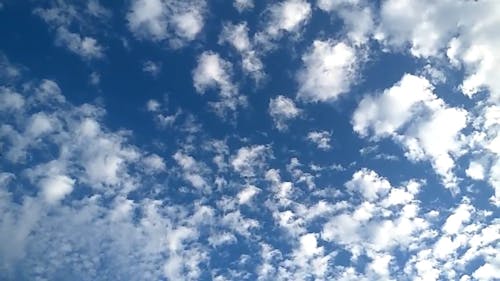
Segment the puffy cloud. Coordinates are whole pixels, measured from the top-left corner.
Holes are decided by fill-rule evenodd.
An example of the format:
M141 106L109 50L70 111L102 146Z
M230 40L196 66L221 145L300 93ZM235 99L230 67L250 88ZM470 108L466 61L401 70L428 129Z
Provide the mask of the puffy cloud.
M164 159L158 155L156 154L152 154L143 158L142 160L147 170L155 172L163 171L166 169L166 165Z
M352 117L353 129L362 136L370 136L375 140L382 137L391 137L396 141L402 144L406 151L406 157L415 161L429 159L438 174L442 176L443 184L447 187L456 189L456 178L452 171L455 165L452 155L460 155L463 145L461 131L467 124L468 114L464 109L449 107L433 93L433 87L427 79L413 75L405 74L400 81L377 96L367 96L362 99Z
M168 20L166 16L167 8L162 0L140 0L132 2L130 11L127 16L129 27L137 36L154 40L164 39L167 34L167 26Z
M297 75L297 80L299 84L299 89L297 94L297 98L307 102L323 102L337 99L340 95L348 92L356 77L359 61L356 50L343 42L323 41L315 40L312 45L309 51L302 56L303 66Z
M481 163L472 161L474 162L470 162L469 166L466 170L466 175L475 180L483 180L485 176L484 173L484 168L481 164Z
M95 36L83 35L89 33L94 33L100 23L107 21L111 14L111 12L102 6L97 0L93 0L88 2L86 6L80 6L76 3L68 3L65 1L57 1L53 2L46 8L38 8L34 9L34 13L42 18L48 24L51 29L55 30L55 45L66 48L71 52L86 60L98 59L104 57L104 47L98 41ZM78 28L78 32L74 31L76 25Z
M288 129L287 121L288 121L297 117L300 115L301 111L299 108L297 108L293 100L281 95L270 99L268 111L273 120L275 125L278 130L282 131Z
M232 64L229 62L221 58L218 54L211 52L203 52L198 58L198 62L196 67L193 71L193 78L194 86L197 92L202 94L211 88L217 88L219 91L220 101L212 102L211 105L219 116L223 116L227 114L228 111L233 112L241 105L246 105L246 98L238 94L237 86L233 83L231 78L232 68Z
M331 149L331 143L330 145L331 139L331 133L327 131L312 131L308 133L307 138L310 141L315 144L318 148L323 150L327 150Z
M229 23L224 24L223 28L219 37L219 44L227 42L229 44L239 52L242 58L242 67L244 71L252 76L257 81L263 78L264 75L263 70L263 65L249 37L247 24L248 23L244 22L236 25Z
M383 196L387 194L391 188L391 186L387 179L381 177L373 171L365 169L363 169L353 174L352 179L345 184L349 191L360 193L366 200L371 201L376 200L379 196Z
M150 0L136 0L131 3L130 9L127 15L128 26L130 30L137 38L155 41L160 41L168 39L172 47L181 47L186 43L195 39L203 28L206 3L202 0L182 1Z
M255 146L242 147L238 150L236 154L232 156L231 161L231 165L235 171L239 173L243 177L254 177L258 171L263 169L267 164L267 160L270 155L270 151L268 146L262 145L253 145Z
M260 189L252 185L249 185L239 192L237 196L239 204L244 204L248 203L251 199L261 191Z
M301 0L287 0L271 5L268 9L270 15L269 21L267 23L265 31L268 34L272 37L278 37L282 31L291 32L295 32L299 30L307 21L311 15L311 5L307 1Z
M192 157L181 152L182 151L177 151L172 157L177 161L178 165L182 168L183 172L183 176L185 180L191 183L194 187L199 189L204 188L208 186L206 181L204 177L205 169L203 165L199 163Z
M344 32L346 33L347 37L353 44L357 45L366 44L372 34L375 25L374 21L375 21L372 9L364 0L318 0L317 5L320 9L329 12L335 12L342 20L344 24Z
M433 86L424 78L407 74L401 78L401 80L390 88L385 90L381 95L375 96L367 96L362 99L352 117L353 127L354 131L363 136L372 135L377 138L391 135L413 117L425 102L430 102L437 98L433 93Z
M64 175L56 175L54 176L50 176L42 180L40 183L41 189L42 187L43 196L48 203L54 203L64 198L64 197L72 192L74 183L74 180Z
M500 57L496 51L500 45L500 40L493 35L494 26L499 24L499 4L493 1L442 1L438 3L433 1L391 1L383 1L380 13L380 23L375 38L387 46L401 49L409 43L411 54L417 57L438 58L446 54L451 64L457 66L464 65L466 77L461 86L461 90L465 95L470 96L485 88L491 89L492 98L498 101L500 90L500 85L495 75L498 71L498 62ZM417 14L410 12L416 10L423 11Z
M83 37L79 34L68 31L65 27L61 27L57 29L55 45L67 47L70 51L86 59L90 59L99 58L103 57L103 48L98 43L96 39L87 36Z

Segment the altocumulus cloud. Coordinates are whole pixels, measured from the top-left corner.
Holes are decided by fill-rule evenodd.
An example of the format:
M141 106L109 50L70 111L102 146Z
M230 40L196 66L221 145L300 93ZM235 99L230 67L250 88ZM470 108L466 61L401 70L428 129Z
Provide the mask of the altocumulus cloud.
M277 1L133 0L124 2L59 0L43 2L1 1L0 54L0 279L5 280L430 280L491 281L500 279L500 83L500 40L496 34L500 21L500 3L493 1L443 0L383 0L376 4L367 0L283 0Z

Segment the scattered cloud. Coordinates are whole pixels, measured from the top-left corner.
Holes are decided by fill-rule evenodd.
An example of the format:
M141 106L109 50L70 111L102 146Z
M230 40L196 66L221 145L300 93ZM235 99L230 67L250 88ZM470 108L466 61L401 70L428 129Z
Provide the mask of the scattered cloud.
M315 40L308 51L302 56L303 66L297 75L297 80L299 87L297 98L306 102L323 102L335 100L342 94L347 93L354 82L357 75L356 71L358 67L359 61L356 50L343 42L336 43L332 41L325 41Z
M331 133L327 131L312 131L308 133L307 138L310 141L316 145L319 149L326 150L330 150L331 148L331 143L330 145L331 139Z
M232 65L230 62L223 59L216 53L207 51L201 54L198 58L197 65L192 74L193 76L194 87L198 93L203 94L210 89L214 88L219 90L218 94L220 99L219 101L210 103L212 107L217 114L222 117L230 113L234 113L238 106L246 106L246 100L245 96L239 95L237 85L232 82L231 73L232 75Z
M461 132L467 125L467 113L464 109L450 107L433 93L434 88L426 78L405 74L400 81L379 95L366 97L362 99L353 115L352 121L354 131L363 136L370 136L375 139L386 137L391 137L403 146L407 158L413 161L430 160L437 174L442 176L443 184L449 188L456 190L457 186L457 180L453 172L455 165L454 156L458 156L462 153L463 141Z
M135 0L131 2L130 9L127 15L128 26L131 32L139 39L154 41L160 41L167 40L172 47L176 48L184 46L188 42L195 40L203 29L206 5L205 1L201 0L177 1L153 0Z
M301 113L301 109L297 108L293 100L279 94L277 97L271 99L269 103L269 113L273 120L275 125L278 130L283 131L288 128L287 121L291 120L298 117Z

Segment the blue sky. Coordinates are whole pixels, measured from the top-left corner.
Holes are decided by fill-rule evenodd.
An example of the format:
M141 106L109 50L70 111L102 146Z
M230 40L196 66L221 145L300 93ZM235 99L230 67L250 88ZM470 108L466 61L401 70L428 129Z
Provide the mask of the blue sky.
M500 40L495 31L500 24L500 5L497 1L301 0L266 1L178 0L80 1L0 1L0 280L491 280L500 280L500 81Z

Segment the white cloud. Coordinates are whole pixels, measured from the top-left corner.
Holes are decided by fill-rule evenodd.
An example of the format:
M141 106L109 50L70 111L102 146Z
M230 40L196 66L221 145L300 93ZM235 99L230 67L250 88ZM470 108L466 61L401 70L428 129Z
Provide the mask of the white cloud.
M130 11L127 15L127 18L130 30L136 34L139 38L147 38L151 40L159 40L164 39L167 35L167 30L168 20L166 16L167 8L162 0L139 0L132 2Z
M193 80L196 91L201 94L212 88L217 88L219 91L220 101L210 103L219 116L225 116L229 112L234 112L238 106L246 105L246 100L244 96L240 96L236 85L232 81L231 77L232 69L232 65L230 62L223 59L217 54L212 52L203 52L198 58L198 62L196 67L193 71Z
M231 159L231 164L234 170L239 173L243 177L254 177L258 171L263 169L267 165L267 161L270 152L268 147L264 145L254 145L252 146L239 148L235 156L234 154Z
M248 203L251 199L261 191L260 189L252 185L250 185L246 187L237 194L237 196L239 204L244 204Z
M176 48L182 46L186 43L195 40L201 32L203 28L206 5L205 1L201 0L177 1L155 0L134 0L131 4L130 9L127 15L128 26L130 30L137 38L155 41L160 41L168 39L171 46Z
M65 1L55 1L45 8L38 8L34 9L34 13L43 19L55 33L55 45L66 48L71 52L78 55L82 58L86 60L98 59L104 57L104 47L100 44L96 38L95 30L104 29L104 25L100 26L100 24L104 23L110 18L111 12L105 8L97 1L90 1L84 5L77 3L69 3ZM90 33L94 33L92 36L88 35Z
M267 24L266 31L270 36L275 37L279 36L281 31L291 32L295 32L305 24L311 15L311 5L307 1L301 0L286 0L279 3L274 4L268 8L270 14L270 18Z
M253 0L234 0L233 5L240 13L254 8L254 4Z
M480 164L482 163L471 161L473 162L470 162L469 166L466 170L466 175L475 180L483 180L485 176L485 174L484 167Z
M51 203L55 203L62 199L66 196L72 192L75 181L72 179L64 175L53 175L55 176L50 176L42 180L40 183L41 189L42 187L43 196L47 202Z
M381 196L385 196L389 191L391 187L390 183L385 178L381 177L375 172L371 170L363 169L353 174L352 179L346 183L346 187L352 192L360 193L365 199L369 201L373 201L377 199Z
M152 154L147 156L142 159L146 168L147 169L154 172L164 171L166 169L166 165L163 158L156 154Z
M402 77L400 81L390 88L383 91L383 93L377 96L367 96L362 99L352 117L353 127L354 131L363 136L372 135L376 138L392 135L415 115L420 108L425 102L430 102L437 98L433 93L433 86L424 78L407 74Z
M337 99L340 95L348 92L351 86L355 81L359 60L355 49L342 42L336 43L332 41L323 41L315 40L312 45L309 51L302 56L303 66L297 75L297 80L299 84L299 90L296 96L300 99L307 102L323 102Z
M353 44L357 45L366 44L372 34L374 27L374 16L371 7L363 0L318 0L317 5L320 9L329 12L335 12L342 20L344 24L344 32L346 33L347 37Z
M310 141L315 144L318 148L323 150L327 150L331 149L331 143L330 145L331 139L331 133L327 131L312 131L308 133L307 138Z
M464 223L468 222L470 219L473 208L472 206L466 203L461 203L457 208L452 215L449 216L445 222L443 226L443 232L450 235L457 234L461 229Z
M101 58L104 56L103 51L103 47L99 45L96 39L86 36L82 37L81 35L69 31L64 27L59 27L57 30L55 43L59 46L68 48L72 52L80 56L85 59L92 59Z
M454 66L465 66L466 77L462 84L461 89L465 95L470 96L485 88L491 90L492 98L497 101L500 94L500 83L496 78L500 57L496 51L500 45L500 41L494 34L494 27L500 23L499 17L500 5L494 1L442 1L438 2L432 1L403 1L392 0L383 2L380 13L380 23L375 38L390 48L403 49L405 44L409 44L411 54L417 57L438 58L446 55ZM411 13L417 9L420 13Z
M230 77L232 69L231 63L221 58L218 54L211 52L204 52L199 57L197 67L193 71L193 76L194 86L197 91L202 94L210 88L219 88L222 96L230 96L235 94L237 88L233 84Z
M0 111L14 111L21 110L25 104L25 100L23 96L18 93L12 91L11 89L3 87L0 87Z
M268 108L269 113L272 118L277 129L281 131L286 130L288 127L287 123L288 121L298 117L302 111L298 108L297 108L293 100L281 95L277 95L279 96L270 99L269 106L269 110Z
M204 171L205 169L202 164L198 163L192 156L187 155L180 151L177 151L173 156L174 159L182 169L184 179L192 184L196 188L200 189L208 187L207 182L204 177Z
M441 176L445 187L457 189L457 180L453 173L455 162L452 156L461 155L463 144L461 131L467 124L468 111L458 108L448 107L443 101L434 95L432 85L424 78L412 75L405 74L399 82L379 95L363 97L352 117L353 129L363 137L371 136L373 141L383 137L391 137L405 148L407 158L414 161L430 160L437 173Z
M263 70L263 66L262 62L258 56L258 52L254 50L254 47L249 37L247 24L248 23L244 22L236 25L229 23L224 24L220 35L219 36L219 45L226 42L229 44L239 52L242 58L242 67L244 71L252 76L257 81L263 78L264 75Z

